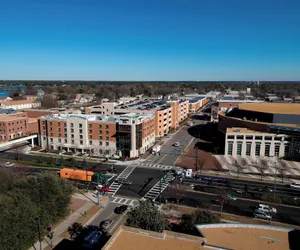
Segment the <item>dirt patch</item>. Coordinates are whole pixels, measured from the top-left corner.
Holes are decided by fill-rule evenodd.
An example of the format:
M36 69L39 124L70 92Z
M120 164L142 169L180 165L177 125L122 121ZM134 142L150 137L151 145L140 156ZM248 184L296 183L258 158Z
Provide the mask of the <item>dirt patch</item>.
M180 156L176 163L176 165L184 168L190 168L194 170L192 171L201 170L209 170L219 171L223 170L219 162L215 159L210 152L207 152L203 150L198 150L194 148L195 144L191 144L190 147L185 150L183 156ZM197 160L197 165L196 162L196 158ZM198 152L198 157L197 155Z

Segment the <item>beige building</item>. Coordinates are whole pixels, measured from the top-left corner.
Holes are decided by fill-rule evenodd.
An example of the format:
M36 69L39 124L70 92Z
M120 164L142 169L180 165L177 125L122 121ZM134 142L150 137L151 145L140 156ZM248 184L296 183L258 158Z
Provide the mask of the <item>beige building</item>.
M15 101L10 101L0 102L1 108L6 109L11 108L17 110L29 109L34 108L39 108L41 105L41 103L37 101L33 100L19 100Z
M284 134L265 133L247 129L248 128L227 128L226 132L225 151L225 155L238 156L254 156L259 157L263 156L274 157L284 157L285 153L286 144L288 143L287 138Z

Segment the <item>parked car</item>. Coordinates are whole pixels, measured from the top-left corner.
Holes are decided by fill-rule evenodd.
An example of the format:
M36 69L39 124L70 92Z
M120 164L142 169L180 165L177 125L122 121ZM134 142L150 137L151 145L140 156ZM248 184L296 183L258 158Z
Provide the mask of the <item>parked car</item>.
M122 205L120 206L115 208L114 212L117 214L121 214L125 212L127 210L128 206L126 205Z
M89 235L85 237L83 243L83 247L86 248L90 249L94 247L97 243L101 237L102 233L96 230L89 233Z
M245 190L240 189L236 189L235 192L239 194L245 194Z
M271 215L270 215L267 213L261 210L257 209L256 209L253 214L254 217L257 218L263 219L270 220L272 219Z
M173 145L176 147L179 147L180 145L180 143L179 142L175 142Z
M112 224L113 222L113 220L104 220L106 221L102 221L100 224L100 229L104 231L107 231Z
M293 188L300 188L300 182L294 182L290 184L290 187Z
M263 204L259 204L257 207L257 209L268 213L277 213L277 209L273 207L271 207L268 205Z
M14 165L14 164L10 162L7 162L3 165L8 168L15 166Z

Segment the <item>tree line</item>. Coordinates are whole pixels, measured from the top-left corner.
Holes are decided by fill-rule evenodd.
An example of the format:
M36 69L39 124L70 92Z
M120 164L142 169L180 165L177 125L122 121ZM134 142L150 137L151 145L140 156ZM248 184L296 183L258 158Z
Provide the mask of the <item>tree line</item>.
M0 169L0 209L1 213L0 222L0 245L2 250L27 249L35 243L38 239L38 225L42 236L46 234L47 228L52 224L57 222L68 214L68 207L71 201L72 187L71 183L65 180L60 178L53 173L45 172L35 176L30 176L26 177L14 172L4 169Z

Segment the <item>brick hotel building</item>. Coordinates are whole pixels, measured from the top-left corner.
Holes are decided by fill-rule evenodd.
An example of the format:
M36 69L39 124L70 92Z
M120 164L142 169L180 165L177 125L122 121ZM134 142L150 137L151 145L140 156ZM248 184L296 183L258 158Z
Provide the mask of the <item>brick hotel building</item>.
M133 113L115 116L96 115L92 114L88 115L60 114L49 115L38 118L39 128L39 143L42 148L78 153L87 153L93 156L105 156L118 155L124 157L132 158L137 157L153 145L155 141L155 117L151 114L145 115Z

